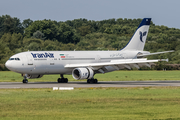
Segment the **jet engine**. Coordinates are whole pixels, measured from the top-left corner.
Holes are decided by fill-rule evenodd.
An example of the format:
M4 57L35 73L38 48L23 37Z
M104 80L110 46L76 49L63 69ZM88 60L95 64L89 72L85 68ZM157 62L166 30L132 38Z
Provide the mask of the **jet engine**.
M89 79L93 78L94 74L94 71L90 68L75 68L72 73L73 78L77 80L88 79Z
M28 78L27 79L40 78L44 75L32 75L26 74L24 75Z

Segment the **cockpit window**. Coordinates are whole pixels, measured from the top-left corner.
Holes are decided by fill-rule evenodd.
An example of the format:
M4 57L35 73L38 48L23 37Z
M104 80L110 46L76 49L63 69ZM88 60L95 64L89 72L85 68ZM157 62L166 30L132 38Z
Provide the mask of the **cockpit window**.
M9 60L14 60L14 58L10 58Z
M20 61L20 59L18 58L9 58L9 60L16 60Z
M21 60L19 58L15 58L15 60Z

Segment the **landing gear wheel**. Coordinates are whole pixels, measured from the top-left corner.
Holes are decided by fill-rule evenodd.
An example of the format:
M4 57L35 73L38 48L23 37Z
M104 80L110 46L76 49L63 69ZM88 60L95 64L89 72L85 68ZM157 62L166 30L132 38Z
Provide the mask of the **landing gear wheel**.
M60 83L68 83L68 79L66 78L58 78L57 82Z
M28 83L28 80L27 79L23 79L22 83L23 82L24 83Z
M68 83L68 79L66 77L64 80L65 83Z
M59 83L68 83L68 79L66 78L64 78L63 74L60 74L61 78L58 78L57 81Z
M89 80L88 78L87 83L90 83L90 79Z
M96 79L89 79L88 78L87 83L92 83L90 84L94 83L98 83L98 80Z
M90 79L90 83L94 83L94 79Z
M94 79L94 83L98 83L98 80L96 79Z
M23 79L22 83L28 83L28 80L26 79L27 77L28 76L24 75L24 79Z
M58 78L57 82L60 83L61 83L61 78Z

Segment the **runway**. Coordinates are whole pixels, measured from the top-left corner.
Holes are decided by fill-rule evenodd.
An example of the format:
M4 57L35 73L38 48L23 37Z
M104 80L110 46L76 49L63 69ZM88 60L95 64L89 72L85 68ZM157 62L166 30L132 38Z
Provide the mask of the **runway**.
M86 82L82 82L77 81L77 82L62 83L52 82L29 82L28 84L24 84L20 82L0 82L0 89L13 88L45 88L62 87L69 87L80 88L97 87L147 87L152 86L150 87L161 86L180 86L180 81L107 81L101 82L101 81L96 84L89 84Z

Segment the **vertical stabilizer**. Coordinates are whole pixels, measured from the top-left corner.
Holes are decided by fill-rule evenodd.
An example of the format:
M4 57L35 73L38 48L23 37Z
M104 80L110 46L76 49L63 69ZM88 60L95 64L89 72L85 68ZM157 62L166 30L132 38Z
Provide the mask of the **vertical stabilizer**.
M151 22L151 18L144 18L142 21L134 34L127 45L121 50L138 50L143 51L147 36L149 28L150 22Z

